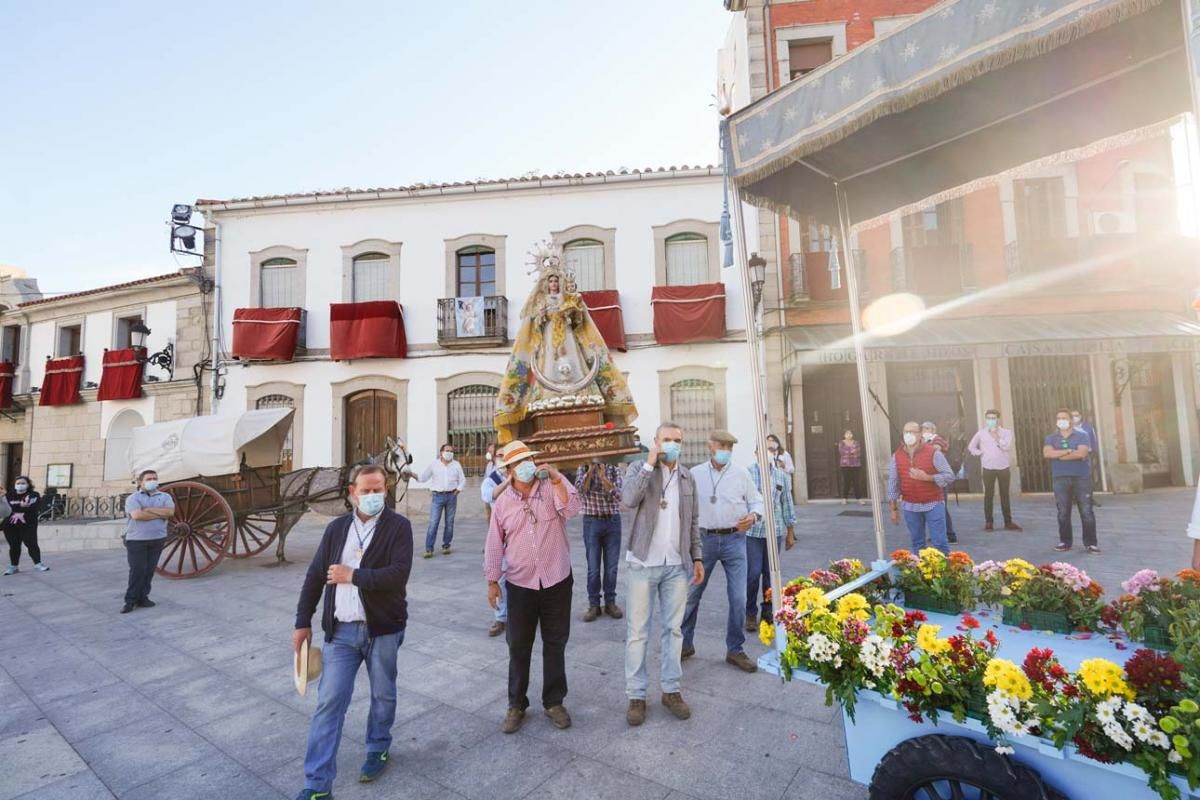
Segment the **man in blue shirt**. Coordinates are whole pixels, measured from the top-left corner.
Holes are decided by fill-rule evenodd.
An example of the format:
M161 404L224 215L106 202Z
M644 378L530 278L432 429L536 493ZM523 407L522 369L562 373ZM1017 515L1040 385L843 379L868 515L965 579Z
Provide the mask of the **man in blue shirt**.
M1071 504L1078 506L1083 535L1083 543L1090 554L1099 554L1094 512L1092 506L1092 483L1090 463L1091 444L1088 435L1072 427L1071 410L1063 408L1056 412L1056 431L1045 438L1043 455L1051 464L1054 491L1056 502L1060 541L1055 549L1060 552L1070 551L1073 543Z
M149 598L152 578L168 534L168 522L174 514L175 509L172 495L158 490L158 476L154 470L143 470L138 477L138 490L126 498L125 509L128 519L125 543L129 568L129 579L122 614L131 612L135 608L147 608L156 605Z

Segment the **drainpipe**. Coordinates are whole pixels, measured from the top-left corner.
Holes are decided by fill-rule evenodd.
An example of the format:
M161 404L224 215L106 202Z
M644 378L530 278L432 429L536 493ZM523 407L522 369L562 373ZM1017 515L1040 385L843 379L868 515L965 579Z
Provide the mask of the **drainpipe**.
M219 403L221 357L220 336L222 318L221 247L220 223L205 211L206 229L211 229L214 238L213 253L213 316L211 336L211 412L214 416L218 413Z

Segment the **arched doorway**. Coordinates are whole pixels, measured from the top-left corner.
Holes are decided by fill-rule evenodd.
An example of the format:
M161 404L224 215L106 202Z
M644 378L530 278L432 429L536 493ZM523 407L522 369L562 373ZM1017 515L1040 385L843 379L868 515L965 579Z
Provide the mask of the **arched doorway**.
M397 399L395 394L377 389L368 389L348 395L345 400L344 427L344 455L346 464L353 464L379 454L384 450L386 437L397 435Z
M128 459L128 450L134 429L145 425L142 415L135 410L125 409L115 416L110 424L105 444L104 481L129 480L132 476Z

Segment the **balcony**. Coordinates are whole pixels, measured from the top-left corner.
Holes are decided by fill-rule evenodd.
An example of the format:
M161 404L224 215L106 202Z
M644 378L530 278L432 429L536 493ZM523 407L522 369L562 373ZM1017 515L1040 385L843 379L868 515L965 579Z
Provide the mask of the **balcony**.
M1005 244L1005 266L1007 275L1011 278L1017 275L1046 272L1075 263L1081 256L1081 240L1076 237L1064 237L1059 238L1033 239L1021 239Z
M443 298L438 300L437 322L438 344L450 348L502 346L507 342L507 298L503 296L490 296L481 298Z
M972 247L968 244L906 246L895 248L891 253L892 288L897 292L909 292L925 297L953 297L972 291L977 287L976 283Z
M789 255L787 268L790 286L790 299L793 304L800 304L812 301L830 301L843 300L848 297L844 254L839 254L838 264L839 270L836 287L830 268L830 251L795 252ZM856 273L860 301L870 295L867 268L867 252L856 248L851 254Z
M1121 233L1029 241L1019 239L1005 245L1005 267L1010 280L1029 275L1058 273L1057 280L1073 281L1086 291L1112 292L1177 290L1179 286L1190 285L1197 256L1195 243L1186 237L1170 234Z

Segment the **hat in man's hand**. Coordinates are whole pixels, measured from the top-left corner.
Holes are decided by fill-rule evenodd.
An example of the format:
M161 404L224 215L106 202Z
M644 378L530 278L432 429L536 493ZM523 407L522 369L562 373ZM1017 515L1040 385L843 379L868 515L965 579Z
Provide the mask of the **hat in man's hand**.
M311 647L307 637L302 643L300 648L294 654L294 662L293 679L296 689L301 696L305 695L308 682L319 677L322 666L322 654L320 648Z

